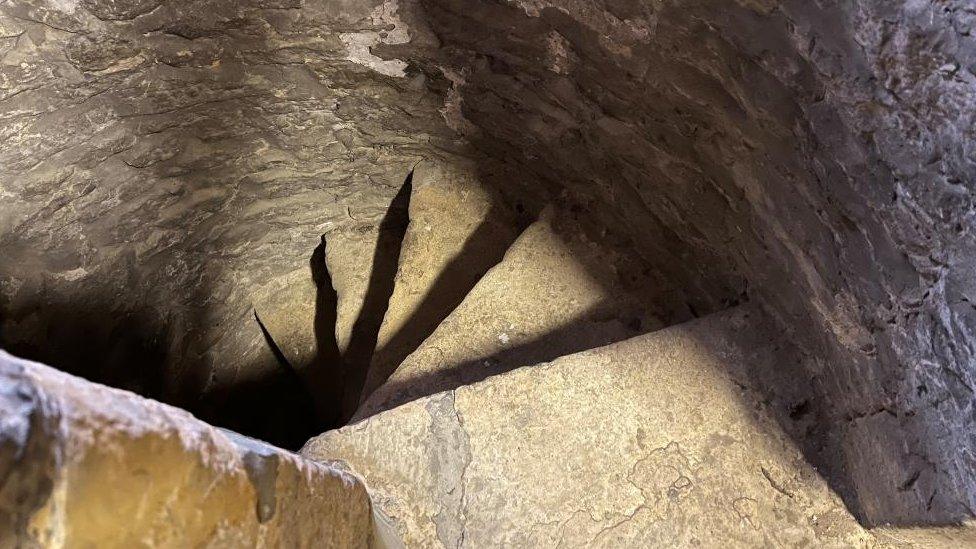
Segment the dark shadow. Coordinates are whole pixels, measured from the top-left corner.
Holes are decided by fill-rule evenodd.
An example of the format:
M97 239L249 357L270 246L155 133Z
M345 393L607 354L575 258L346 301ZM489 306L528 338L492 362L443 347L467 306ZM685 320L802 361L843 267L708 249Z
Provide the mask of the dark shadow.
M390 298L393 292L399 261L401 247L409 221L409 207L414 173L411 169L400 189L391 202L387 211L378 228L378 238L373 258L372 269L361 309L353 327L349 344L344 357L345 371L341 407L343 418L349 418L358 406L362 389L377 341L378 334L388 307ZM387 255L387 249L394 252Z
M324 235L309 259L309 268L316 290L313 325L316 348L316 354L309 363L296 366L290 363L255 311L255 319L261 330L265 343L277 362L281 375L274 379L265 378L233 387L227 399L228 406L221 411L224 426L245 433L267 433L262 439L286 448L298 448L312 436L340 425L340 408L345 369L335 334L338 297L325 261L327 242ZM280 426L288 425L284 430L272 431L264 427L265 420ZM272 409L270 417L255 412L270 404ZM259 390L263 385L267 385L267 392ZM254 399L259 396L263 401Z
M307 389L315 402L320 431L333 428L339 424L341 412L341 401L345 375L345 367L339 349L335 333L338 297L325 261L327 242L323 235L320 244L315 249L310 259L310 269L316 288L315 314L313 323L316 348L316 353L311 363L302 368Z
M150 308L131 303L129 308L114 306L98 291L88 295L63 296L53 293L39 293L34 300L19 307L0 306L0 346L15 356L39 362L93 382L130 391L144 397L179 405L204 421L257 437L284 448L298 449L317 427L312 402L304 385L295 372L286 367L275 367L271 364L253 365L255 370L267 372L264 376L214 392L206 401L192 400L177 402L167 390L167 378L173 376L172 363L178 356L170 347L173 327ZM279 363L284 359L272 344L271 353L277 352Z
M297 451L319 427L314 403L300 379L292 373L280 369L273 374L260 376L236 383L228 391L215 391L211 398L222 402L220 406L213 409L212 413L197 413L199 418L211 424L238 432L288 450Z
M80 377L157 399L164 395L169 351L167 347L169 331L151 312L137 308L128 309L109 306L99 299L78 296L78 302L50 298L41 300L40 296L17 310L0 310L0 347L19 357L43 363Z
M239 382L224 390L215 392L214 398L223 404L201 417L210 423L264 440L282 448L296 450L308 439L308 433L313 432L321 426L319 403L309 385L290 364L255 312L255 319L260 328L265 341L278 366L273 372L244 382Z
M323 235L320 243L314 250L309 262L312 277L316 287L316 295L314 329L317 348L317 359L325 364L338 365L342 359L335 333L337 314L338 295L335 289L325 260L326 256L327 241ZM333 369L341 371L341 367L334 366Z

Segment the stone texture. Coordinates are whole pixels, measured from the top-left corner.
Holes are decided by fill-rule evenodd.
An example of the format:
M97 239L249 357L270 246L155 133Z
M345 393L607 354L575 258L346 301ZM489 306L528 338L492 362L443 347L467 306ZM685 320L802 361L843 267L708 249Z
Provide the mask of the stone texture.
M785 356L771 326L749 308L740 309L501 375L411 402L310 441L301 454L327 463L339 459L364 477L378 506L389 516L408 547L623 547L760 546L871 547L879 544L855 520L773 420L754 392L740 381L754 365L776 366Z
M256 315L286 359L293 367L301 368L312 363L316 356L318 349L314 323L316 313L317 287L308 266L287 274L258 289L252 296L252 303Z
M402 244L393 292L377 337L376 348L362 392L367 395L377 388L393 371L457 306L488 269L500 261L517 235L516 221L512 212L479 181L476 166L425 161L418 164L414 171L409 213L410 221Z
M379 232L378 225L362 223L331 231L325 236L330 244L327 249L327 262L338 296L336 335L339 348L344 352L348 350L356 320L360 317L365 296L368 289L374 254L378 253L386 255L394 254L397 250L391 249L377 250Z
M199 421L186 412L119 390L97 385L0 352L0 478L0 547L112 546L195 547L382 547L390 532L374 533L374 528L385 528L382 520L374 521L370 500L362 483L352 475L228 431L219 430Z
M976 43L970 0L519 0L414 0L365 2L10 0L0 5L0 334L5 348L221 419L240 387L281 374L254 324L250 296L303 269L323 233L355 222L375 226L409 169L420 159L464 150L483 176L499 164L519 177L486 181L515 203L561 200L579 207L580 222L623 232L693 314L704 314L747 299L762 303L813 359L784 365L790 374L752 379L778 410L809 409L804 421L782 423L860 518L874 524L956 523L972 518L976 504L976 434L973 429L976 219L973 206ZM267 408L279 408L296 391L287 390Z
M973 353L976 228L972 192L976 161L973 117L976 112L976 41L972 32L974 13L970 0L809 1L805 0L665 0L661 1L531 0L502 3L486 0L421 0L404 18L417 37L399 52L442 68L454 84L448 95L452 125L483 149L551 182L554 192L575 196L588 207L587 217L616 218L606 224L629 229L636 250L665 272L699 313L748 297L768 308L816 360L796 365L786 386L770 386L770 396L786 409L807 402L819 426L791 433L862 520L877 524L957 523L971 518L976 508L976 433L971 429L976 375Z
M901 528L895 527L880 527L873 530L877 537L893 547L923 547L929 549L949 549L963 547L971 547L976 545L976 537L972 528L961 527L955 526L905 527Z
M87 377L181 405L209 419L224 418L227 404L251 380L278 375L278 365L265 354L252 309L253 296L304 272L322 234L352 222L377 222L412 166L439 144L454 149L453 135L440 118L441 95L427 88L424 74L380 73L358 44L383 45L405 32L394 4L375 1L340 6L329 2L206 0L163 2L18 0L0 5L0 241L0 335L3 347ZM298 300L299 291L264 313L275 316ZM273 438L270 428L255 433Z
M640 332L661 327L660 321L648 313L656 289L641 285L639 294L626 292L635 286L625 283L626 257L598 247L579 234L560 235L553 226L555 210L548 210L542 219L526 229L507 251L503 260L483 277L459 305L414 352L399 364L382 386L369 393L355 417L360 419L411 400L485 378L489 375L548 360L573 352L628 338Z

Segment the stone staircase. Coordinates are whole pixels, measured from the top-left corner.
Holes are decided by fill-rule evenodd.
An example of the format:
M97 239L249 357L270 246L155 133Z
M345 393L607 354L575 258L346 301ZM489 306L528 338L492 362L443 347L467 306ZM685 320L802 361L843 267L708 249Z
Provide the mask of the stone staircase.
M640 270L625 253L591 243L563 214L549 207L515 238L514 217L465 178L421 164L416 171L408 226L389 307L351 425L309 440L301 455L361 475L374 501L408 547L543 547L760 546L873 547L882 543L861 527L765 409L762 395L750 389L750 372L774 369L778 361L791 360L775 329L756 307L743 306L664 329L665 322L650 313L663 290L632 275ZM438 311L411 323L431 300L439 276L470 245L484 261L465 270ZM449 310L445 309L465 285L470 288Z
M599 281L610 279L615 262L598 248L565 243L553 229L547 212L544 218L528 227L511 246L500 263L485 274L464 299L422 343L390 372L387 363L374 361L366 388L366 398L354 419L359 419L415 398L481 379L493 374L549 360L573 350L581 350L628 338L643 330L662 326L659 320L639 310L640 296L627 294L619 288L607 288ZM603 270L602 276L592 274L591 269Z
M75 546L117 540L116 546L530 547L953 547L973 545L971 530L951 528L864 529L783 430L756 378L796 359L796 351L759 307L746 304L684 322L659 317L669 294L628 251L594 243L564 212L548 207L530 222L479 186L473 173L428 163L419 165L394 205L381 227L353 226L330 234L313 259L329 266L325 282L294 276L255 298L256 315L284 361L309 370L321 367L322 317L331 318L330 352L344 355L343 368L362 367L345 391L327 386L330 400L343 399L348 425L310 439L298 455L202 423L185 412L0 354L0 479L0 546ZM295 302L292 315L281 313L277 295ZM396 276L376 290L377 269ZM376 301L384 301L383 315L363 316ZM321 377L313 383L329 385L340 378Z
M516 370L411 401L309 441L300 454L360 473L383 513L391 518L407 547L671 547L675 546L870 547L877 541L861 527L765 411L755 405L759 398L740 379L753 367L774 365L781 358L776 336L766 321L752 307L741 307L695 321Z

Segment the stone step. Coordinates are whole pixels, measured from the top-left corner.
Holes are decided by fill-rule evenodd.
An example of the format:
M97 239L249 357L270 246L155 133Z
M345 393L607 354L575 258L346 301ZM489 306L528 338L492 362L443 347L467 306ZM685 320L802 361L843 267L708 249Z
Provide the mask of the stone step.
M124 391L95 384L36 363L20 360L0 350L0 500L0 547L399 547L394 534L386 530L386 521L375 513L364 485L353 475L235 433L207 425L186 412Z
M512 245L501 262L484 276L457 307L416 350L403 361L378 389L365 398L355 417L359 419L414 399L484 378L489 375L627 338L662 325L657 319L645 313L650 296L630 293L619 280L626 258L594 245L579 234L556 230L562 222L552 210L547 210L541 219L526 229Z
M364 477L373 499L390 519L408 547L556 547L760 547L875 547L878 541L859 525L768 413L760 396L748 388L749 376L794 359L767 320L748 305L680 325L555 360L551 363L522 368L417 400L308 441L301 454L316 460L343 464ZM538 226L526 238L537 238Z
M385 316L377 337L376 348L364 383L366 392L370 392L382 383L395 367L412 351L455 309L486 271L499 262L518 234L514 215L498 198L481 184L475 166L456 161L449 164L433 160L425 160L416 166L413 176L413 190L410 202L410 221L401 249L394 287Z

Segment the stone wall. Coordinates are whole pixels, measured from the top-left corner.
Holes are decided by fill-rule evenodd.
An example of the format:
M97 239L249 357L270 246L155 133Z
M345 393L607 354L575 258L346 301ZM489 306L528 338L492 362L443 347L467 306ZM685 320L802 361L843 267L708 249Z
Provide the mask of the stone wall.
M783 364L783 377L757 379L780 404L786 425L863 520L873 523L953 522L971 516L976 492L972 429L974 369L972 330L976 326L972 184L976 172L973 121L976 104L976 47L971 32L976 10L966 1L811 2L807 0L667 1L528 0L505 3L470 0L421 0L410 21L423 36L421 62L440 68L455 84L449 94L453 124L486 150L518 161L630 230L638 250L684 286L693 309L708 309L746 297L762 301L811 353L803 364Z
M306 267L320 235L336 227L378 219L412 165L421 157L465 153L480 162L483 179L516 200L564 202L583 222L615 230L682 292L688 310L702 314L746 300L761 301L808 352L808 359L755 378L781 411L782 423L860 518L870 523L948 523L971 517L976 498L973 430L974 224L971 193L974 167L974 8L964 0L654 0L440 0L352 2L15 0L0 4L0 311L2 345L47 362L179 404L210 418L227 400L253 412L256 434L280 417L310 417L286 372L276 364L251 317L250 298ZM284 437L294 444L308 426Z
M324 233L347 225L377 222L411 168L422 157L436 155L432 143L453 150L455 136L440 119L441 95L428 90L422 75L404 76L402 62L386 62L367 53L367 44L405 40L394 9L378 2L347 3L254 1L132 2L17 0L0 4L0 323L0 337L6 349L93 379L174 403L228 426L229 409L265 408L265 412L229 424L297 448L315 427L300 424L307 411L292 375L275 362L252 315L253 296L298 272L309 278L309 260ZM290 426L271 428L276 413Z

